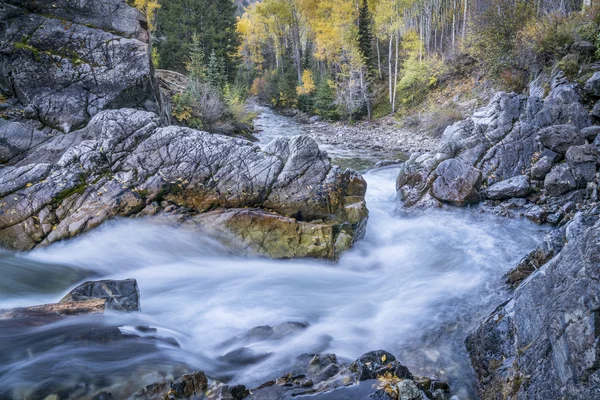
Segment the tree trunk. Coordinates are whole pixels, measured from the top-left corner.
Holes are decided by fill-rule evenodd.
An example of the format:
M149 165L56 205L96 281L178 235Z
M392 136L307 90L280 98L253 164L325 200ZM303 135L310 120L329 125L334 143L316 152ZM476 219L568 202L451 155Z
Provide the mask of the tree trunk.
M383 78L381 60L381 56L380 52L379 39L376 39L376 44L378 63L378 67L379 79L382 80Z
M399 33L396 33L396 51L395 64L394 83L393 96L392 109L394 113L396 110L396 96L398 80L398 76L399 56Z
M393 41L393 35L390 35L389 44L388 60L389 76L388 75L389 81L389 102L393 109L393 88L392 84L393 76L392 69Z
M462 38L464 42L466 31L467 22L468 14L468 0L465 0L464 5L463 25Z

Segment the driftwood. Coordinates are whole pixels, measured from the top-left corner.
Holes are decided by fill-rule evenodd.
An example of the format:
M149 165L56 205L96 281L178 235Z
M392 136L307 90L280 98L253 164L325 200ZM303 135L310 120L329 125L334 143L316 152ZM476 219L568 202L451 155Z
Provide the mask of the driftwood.
M85 301L50 304L19 308L0 310L0 320L24 318L48 318L74 315L103 313L105 310L106 299L94 299Z

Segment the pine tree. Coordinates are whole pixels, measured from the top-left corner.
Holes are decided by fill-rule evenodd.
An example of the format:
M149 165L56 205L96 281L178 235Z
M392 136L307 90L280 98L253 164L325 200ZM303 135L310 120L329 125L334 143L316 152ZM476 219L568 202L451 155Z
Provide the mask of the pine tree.
M186 68L191 78L196 79L202 81L206 78L207 72L207 68L206 68L204 51L203 51L198 34L195 31L192 35L192 41L189 53L189 60L186 65Z
M214 49L213 49L209 58L207 71L206 78L206 82L214 88L221 90L224 86L226 80L224 78L224 66L223 62L219 60Z
M166 69L185 72L192 44L193 33L197 32L200 45L206 57L213 48L218 58L222 58L226 66L227 78L231 80L235 77L238 60L237 55L239 44L239 36L236 29L236 5L230 0L160 0L161 7L156 14L156 46L161 59L161 67ZM204 62L208 61L205 56Z
M362 55L367 66L372 67L372 53L373 31L373 22L372 15L369 9L368 0L363 0L359 9L358 32L359 47Z

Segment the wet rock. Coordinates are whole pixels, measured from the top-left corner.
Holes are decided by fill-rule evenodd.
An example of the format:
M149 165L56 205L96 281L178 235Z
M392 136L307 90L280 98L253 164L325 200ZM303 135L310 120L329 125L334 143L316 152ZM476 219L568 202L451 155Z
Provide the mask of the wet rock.
M481 171L466 164L459 160L454 159L442 162L436 169L436 173L437 177L433 183L432 190L432 195L437 199L441 201L461 206L477 203L480 199L478 191L481 185Z
M238 366L245 366L255 364L269 357L272 353L257 353L252 349L247 347L243 347L229 352L224 355L217 358L217 360L233 365Z
M567 164L570 168L576 180L580 185L583 183L592 182L596 177L596 171L599 159L599 150L593 145L584 145L582 146L574 146L568 149L565 157Z
M113 393L107 392L101 392L99 393L98 393L92 397L92 400L115 400L115 399L112 394ZM47 400L47 397L46 399L43 400Z
M481 398L495 398L499 392L510 398L544 399L555 398L557 394L565 398L582 399L595 398L600 390L600 371L597 367L600 353L600 333L597 328L598 311L600 304L600 279L598 267L600 263L600 223L597 215L590 216L595 221L592 226L574 233L559 253L517 288L512 299L500 306L468 336L466 343L470 358L478 380L478 393Z
M531 189L529 177L522 175L520 176L514 177L497 183L491 186L484 191L483 196L486 198L494 200L503 200L511 198L520 198L525 197L530 193Z
M545 222L547 217L548 213L545 209L539 206L535 205L536 206L532 206L526 213L525 216L530 220L538 224L541 224Z
M140 400L191 399L195 399L203 396L208 387L208 380L204 372L200 371L184 375L171 381L165 381L149 385L136 393L130 398L133 400Z
M421 391L413 380L409 379L404 379L397 381L385 382L381 383L384 387L378 390L370 396L372 399L379 400L395 400L399 399L406 400L427 400L428 398L423 391Z
M538 135L538 139L543 146L557 153L564 155L571 146L585 145L585 137L577 127L573 125L555 125L541 130Z
M168 393L170 397L175 399L184 398L184 399L202 395L207 388L208 384L207 378L204 372L200 371L201 372L195 372L191 374L187 374L171 382L169 393Z
M552 170L546 176L544 182L544 188L549 196L558 196L568 192L577 188L577 183L569 166L565 164L561 164L552 168Z
M236 400L241 400L249 396L250 395L250 391L243 385L237 385L232 387L230 391L233 399Z
M531 178L535 180L543 180L546 176L551 170L554 165L551 157L545 156L539 159L531 168Z
M91 281L83 283L71 291L61 299L60 303L77 302L95 299L102 299L106 300L106 307L113 310L130 312L133 311L140 311L140 294L136 279L127 279L125 280L111 280Z
M600 72L595 72L592 77L587 80L584 86L584 91L590 96L596 97L600 97Z
M308 328L310 324L300 322L296 322L290 321L292 322L287 322L279 324L273 326L273 336L270 338L277 340L295 334Z
M382 350L379 350L366 353L353 362L350 366L350 371L356 373L357 379L359 381L374 379L388 372L401 379L412 379L412 376L408 368L400 364L392 354Z

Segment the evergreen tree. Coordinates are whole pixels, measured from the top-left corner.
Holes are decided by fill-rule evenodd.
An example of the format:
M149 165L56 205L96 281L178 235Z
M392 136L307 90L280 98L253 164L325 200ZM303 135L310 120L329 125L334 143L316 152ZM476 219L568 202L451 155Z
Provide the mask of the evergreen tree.
M227 82L225 68L223 60L218 58L214 49L213 49L209 58L209 59L206 77L206 82L216 89L222 90Z
M192 35L192 40L189 55L189 60L186 67L191 78L197 79L201 81L205 79L207 74L207 70L205 62L205 57L203 49L201 45L199 36L195 31Z
M236 6L232 0L161 0L161 7L156 14L156 47L160 56L162 68L178 71L185 72L191 51L193 35L197 31L200 45L203 51L205 66L208 62L207 55L214 49L218 59L222 59L226 67L226 75L230 80L234 78L237 70L237 52L239 45L239 38L236 28Z
M368 0L363 0L359 9L358 26L358 32L359 48L367 66L372 67L372 54L373 32L373 19L368 4Z

